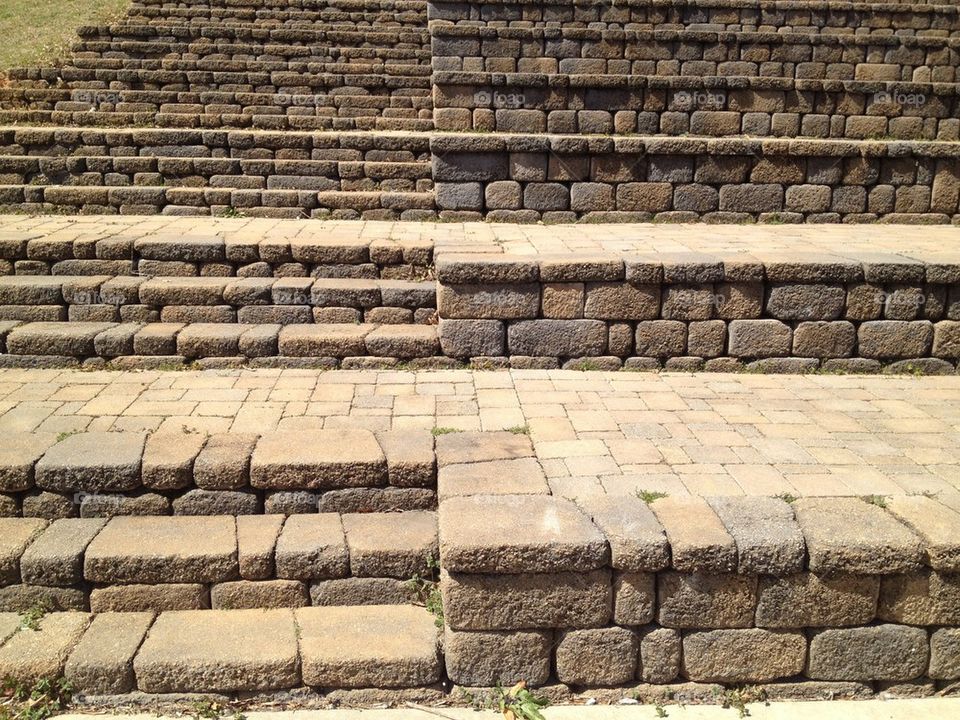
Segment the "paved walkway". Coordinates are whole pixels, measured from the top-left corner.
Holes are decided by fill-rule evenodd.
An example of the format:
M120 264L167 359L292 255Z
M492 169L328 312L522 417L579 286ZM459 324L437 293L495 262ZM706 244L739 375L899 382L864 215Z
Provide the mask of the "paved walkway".
M443 248L491 251L493 245L513 254L616 251L669 253L691 251L711 253L824 253L836 256L854 256L864 253L901 253L923 261L960 262L960 228L950 226L840 225L688 225L654 224L528 225L485 223L283 220L248 218L198 218L110 216L32 216L0 215L0 242L5 237L42 237L65 240L94 240L118 236L136 239L149 236L216 235L232 240L325 239L333 242L367 239L428 240Z
M946 377L647 373L515 370L502 372L241 370L172 372L90 372L47 370L0 370L0 432L20 431L145 430L262 432L275 429L365 427L370 429L437 428L490 431L513 428L530 433L555 494L662 492L670 494L855 495L938 493L960 510L960 375Z

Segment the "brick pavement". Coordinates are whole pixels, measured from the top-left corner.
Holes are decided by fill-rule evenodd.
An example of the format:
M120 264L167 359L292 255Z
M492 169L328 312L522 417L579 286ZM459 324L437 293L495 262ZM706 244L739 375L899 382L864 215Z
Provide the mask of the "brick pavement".
M579 372L554 370L474 371L375 371L239 370L172 372L88 372L45 370L0 370L0 431L152 431L184 428L207 432L264 432L276 429L360 427L371 429L436 428L490 431L511 428L529 432L554 494L573 496L595 493L631 494L637 491L711 495L877 495L937 493L960 510L960 377L642 373Z

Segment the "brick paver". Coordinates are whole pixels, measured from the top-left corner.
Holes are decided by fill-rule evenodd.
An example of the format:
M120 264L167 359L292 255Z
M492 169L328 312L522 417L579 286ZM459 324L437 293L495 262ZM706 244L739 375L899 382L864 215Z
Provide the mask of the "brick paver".
M482 371L379 371L235 370L175 372L85 372L50 370L0 370L0 432L147 431L254 432L351 427L377 431L438 428L491 431L510 429L529 432L553 494L663 492L671 494L838 495L957 493L960 488L960 377L642 373L545 370Z

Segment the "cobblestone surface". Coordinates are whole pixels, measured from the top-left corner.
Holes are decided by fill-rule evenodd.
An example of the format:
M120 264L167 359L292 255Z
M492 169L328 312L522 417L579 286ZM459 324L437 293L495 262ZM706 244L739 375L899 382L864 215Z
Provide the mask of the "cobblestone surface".
M529 432L553 494L576 497L591 493L631 494L638 491L706 495L881 495L943 493L949 504L960 510L960 377L643 373L546 370L481 371L377 371L239 370L172 372L85 372L36 369L0 371L0 432L148 431L185 428L202 432L264 433L268 431L355 427L380 430L440 428L491 431L507 429Z

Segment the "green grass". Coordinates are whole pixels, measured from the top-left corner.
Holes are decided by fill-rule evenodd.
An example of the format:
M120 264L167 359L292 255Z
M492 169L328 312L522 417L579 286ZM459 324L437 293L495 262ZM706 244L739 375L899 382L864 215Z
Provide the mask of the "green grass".
M0 4L0 36L5 40L0 46L0 74L13 67L28 66L52 62L68 53L71 45L77 41L76 29L80 26L106 23L122 15L129 5L129 0L58 0L54 2L44 2L36 0L3 0Z

